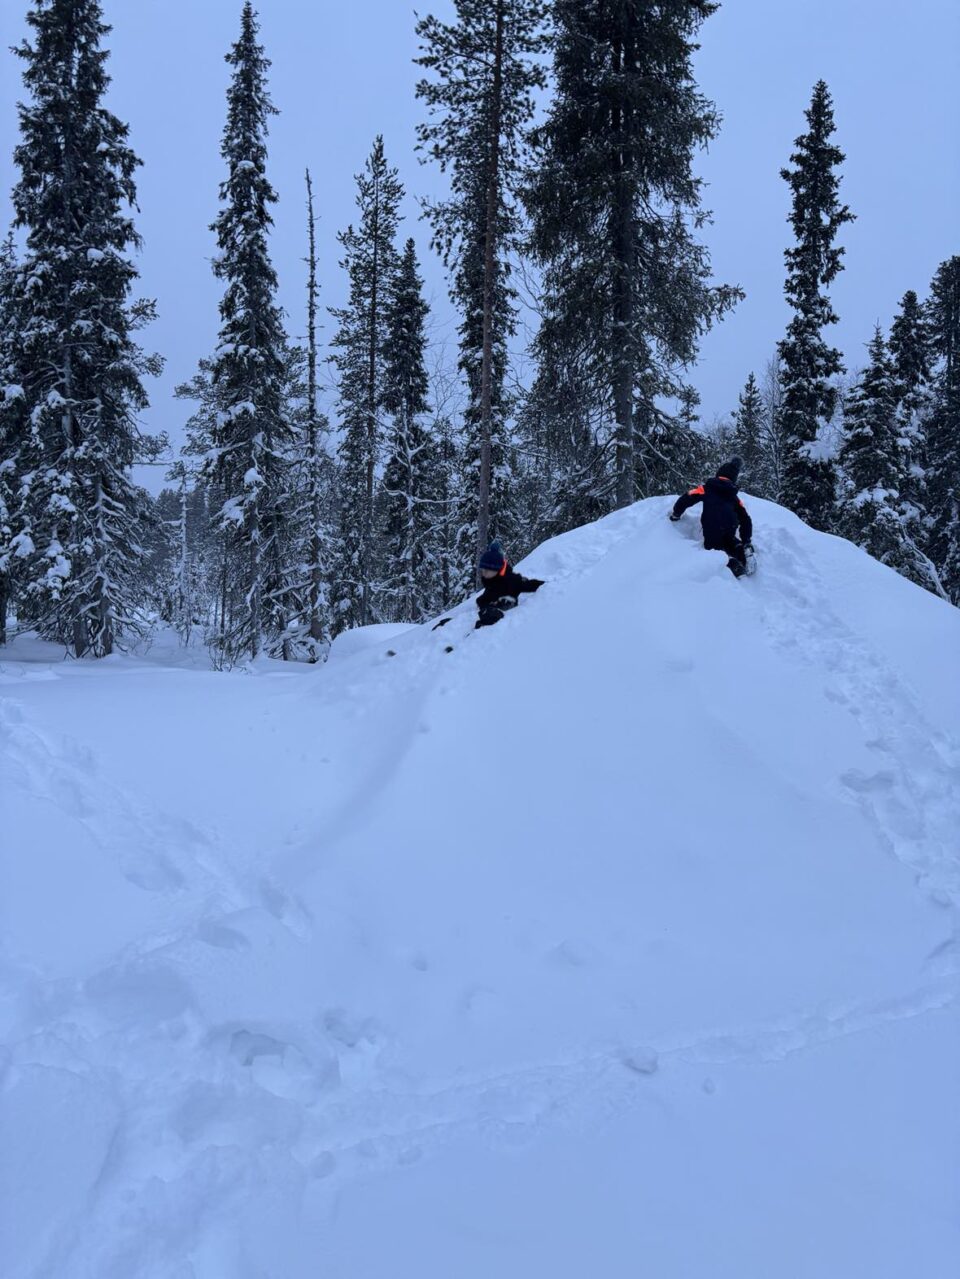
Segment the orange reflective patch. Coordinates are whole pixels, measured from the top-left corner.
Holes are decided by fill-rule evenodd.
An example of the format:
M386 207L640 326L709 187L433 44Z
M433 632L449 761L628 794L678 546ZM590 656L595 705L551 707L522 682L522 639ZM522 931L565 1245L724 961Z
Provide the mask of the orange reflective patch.
M705 486L701 485L688 491L688 495L704 495L704 487Z
M508 565L505 559L503 565L497 576L504 576L507 570Z

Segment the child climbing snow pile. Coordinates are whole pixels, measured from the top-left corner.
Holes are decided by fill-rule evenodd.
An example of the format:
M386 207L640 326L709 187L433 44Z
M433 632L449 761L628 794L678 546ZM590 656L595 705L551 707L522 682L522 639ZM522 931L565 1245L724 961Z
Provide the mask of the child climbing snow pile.
M514 571L506 559L499 542L493 540L480 559L480 575L485 584L484 589L477 599L479 615L475 628L492 625L501 620L506 610L517 607L519 594L536 592L544 581L537 579L528 579Z
M751 519L738 495L737 483L742 463L739 457L734 456L718 470L716 477L707 480L678 498L669 516L672 522L679 520L686 509L702 501L701 524L705 549L722 550L728 554L728 566L735 576L739 577L750 570L753 556Z

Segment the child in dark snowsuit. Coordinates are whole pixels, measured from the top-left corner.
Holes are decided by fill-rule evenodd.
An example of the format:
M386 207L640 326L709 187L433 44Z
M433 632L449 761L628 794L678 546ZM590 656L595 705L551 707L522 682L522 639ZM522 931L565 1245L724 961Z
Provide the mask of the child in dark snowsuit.
M493 541L482 555L479 567L485 587L477 599L479 616L474 628L492 625L501 620L505 611L517 606L519 593L537 591L544 581L536 579L528 579L515 572L507 561L499 542Z
M722 466L715 477L690 490L678 498L669 516L672 521L679 520L685 510L699 502L703 503L701 522L705 548L725 551L728 555L728 566L737 578L747 571L747 551L752 552L752 521L737 493L737 481L741 467L741 459L735 456Z

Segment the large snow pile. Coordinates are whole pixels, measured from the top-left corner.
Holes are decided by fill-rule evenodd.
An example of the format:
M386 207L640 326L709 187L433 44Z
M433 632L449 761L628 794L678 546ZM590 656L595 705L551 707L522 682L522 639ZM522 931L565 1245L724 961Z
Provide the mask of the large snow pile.
M192 667L168 649L94 664L64 662L53 648L20 640L2 658L2 1125L0 1129L0 1269L6 1279L507 1279L650 1275L660 1279L944 1279L960 1272L960 1020L958 1016L960 865L960 614L839 540L813 533L777 506L752 501L760 572L740 582L697 543L695 520L668 525L666 499L653 499L543 545L520 568L549 582L492 630L473 632L469 601L444 628L366 635L322 669L267 663L227 675Z

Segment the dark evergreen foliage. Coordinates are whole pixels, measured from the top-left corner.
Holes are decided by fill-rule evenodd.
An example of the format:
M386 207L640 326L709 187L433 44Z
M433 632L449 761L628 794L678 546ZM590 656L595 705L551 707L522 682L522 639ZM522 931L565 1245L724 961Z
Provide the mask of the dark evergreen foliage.
M332 311L340 324L332 342L339 379L339 415L343 435L339 450L340 480L340 523L337 572L332 602L334 631L379 620L376 579L379 566L375 514L375 476L383 442L386 316L387 301L397 268L396 235L403 192L396 170L387 164L382 137L377 136L363 172L356 176L359 222L337 236L345 254L341 262L349 277L349 299L346 307Z
M428 408L428 380L425 364L425 324L428 308L423 299L414 241L408 238L386 305L386 333L383 350L385 366L383 408L392 419L387 462L382 483L382 497L385 570L381 589L391 620L421 621L430 607L435 568L430 555L430 526L434 513L431 500L431 473L435 465L434 451L423 420Z
M845 407L842 442L838 458L840 473L837 514L833 522L839 531L883 562L899 568L904 558L900 509L903 456L900 446L897 421L898 391L896 374L879 326L868 348L869 361Z
M304 595L301 611L301 644L306 647L308 659L314 662L324 657L329 649L329 581L332 550L328 525L332 491L333 469L326 445L330 425L319 411L317 373L318 364L317 321L318 297L316 239L316 224L311 176L308 169L306 175L308 230L307 332L306 369L307 374L302 475L304 493L303 514L306 524L303 561Z
M19 497L21 481L20 444L26 432L25 395L20 381L21 369L19 303L17 262L11 233L0 248L0 645L7 642L8 612L14 596L19 565L19 543L14 542L19 512Z
M461 309L460 366L468 384L469 402L465 416L463 504L458 516L459 571L464 588L473 583L477 556L494 533L508 537L513 531L510 488L511 454L506 425L510 407L504 393L508 340L515 328L514 296L509 279L509 257L521 229L514 197L523 162L525 130L533 114L533 90L544 84L544 72L537 59L544 46L545 0L455 0L455 21L449 25L431 15L417 22L422 54L416 61L433 76L418 83L416 95L426 103L429 119L417 130L422 151L450 174L450 198L428 207L436 245L453 273L451 296Z
M615 479L612 461L613 443L607 432L603 401L594 395L585 355L574 334L562 334L556 325L542 330L537 342L537 372L532 386L524 397L518 417L518 433L527 463L524 525L530 545L596 519L609 512L615 504Z
M932 406L927 434L928 458L927 497L931 527L926 551L938 570L942 588L954 603L960 605L960 256L954 256L940 265L932 283L927 313L933 352L937 361L934 377Z
M755 374L751 371L739 398L734 427L733 451L742 458L741 484L746 486L751 493L766 496L768 487L764 441L764 410L762 398Z
M16 516L16 552L22 586L22 611L44 636L70 644L76 655L107 656L123 634L142 629L144 536L152 507L129 473L144 444L136 416L148 403L141 378L160 372L159 358L144 355L132 335L154 315L153 303L129 299L137 271L129 255L140 243L131 215L137 201L134 174L139 162L127 141L128 128L102 105L109 81L102 41L109 31L97 0L39 0L26 16L33 36L17 48L29 102L19 107L21 140L14 153L21 174L13 193L16 224L27 229L25 252L19 271L19 378L24 412L17 465L22 484Z
M525 197L533 221L532 250L545 271L544 325L535 347L542 363L557 362L552 349L571 342L592 394L614 421L616 501L621 505L678 481L666 477L687 461L689 439L675 449L664 437L670 425L657 400L682 393L682 369L693 361L700 335L741 296L738 289L709 285L709 258L694 232L708 218L701 206L701 183L692 170L692 153L716 135L719 121L714 107L698 90L691 70L696 34L717 6L707 0L690 3L655 3L651 0L558 0L553 9L555 95L545 125L536 132L537 154ZM607 453L606 440L598 439L595 453Z
M906 292L890 331L889 347L894 366L898 399L898 442L901 455L900 502L902 532L905 555L899 570L928 589L936 589L935 571L924 550L931 526L927 508L927 434L932 398L931 383L933 356L929 328L924 309L913 290Z
M293 437L284 413L285 341L280 311L275 300L277 281L267 248L272 219L269 209L277 198L266 176L268 120L276 112L267 92L268 59L257 40L258 24L249 0L242 9L240 38L225 57L233 72L227 95L227 118L220 149L229 173L220 186L221 211L213 225L219 247L213 272L225 282L218 347L209 363L210 386L204 391L212 411L198 418L191 448L202 457L200 480L214 504L211 513L218 536L218 616L214 645L219 661L230 666L245 653L252 657L282 641L291 610L286 520L287 460Z
M817 528L828 529L832 520L835 478L833 465L817 446L823 423L833 416L838 396L834 378L844 370L839 351L827 345L821 331L838 320L825 290L842 270L843 248L835 244L837 232L855 216L840 202L838 168L845 156L830 139L835 131L831 96L824 81L816 83L810 106L805 113L809 131L796 139L796 151L790 156L794 168L780 171L792 191L791 221L797 244L785 252L787 272L785 292L795 314L780 345L783 399L780 416L786 450L783 499L800 517Z

